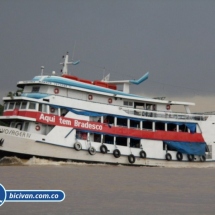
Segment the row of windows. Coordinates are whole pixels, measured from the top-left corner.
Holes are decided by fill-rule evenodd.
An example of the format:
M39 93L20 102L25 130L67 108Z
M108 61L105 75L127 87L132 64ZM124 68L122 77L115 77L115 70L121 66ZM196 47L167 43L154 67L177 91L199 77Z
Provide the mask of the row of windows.
M79 131L77 131L76 134L76 139L88 140L89 139L90 141L102 143L102 142L108 144L114 144L122 146L128 146L136 148L140 148L140 139L129 138L125 137L121 137L115 136L105 135L90 133Z
M17 121L13 121L10 123L10 127L19 129L20 130L24 131L28 131L29 124L30 123L26 121L26 122Z
M156 109L156 105L154 104L149 103L145 103L135 102L135 103L128 101L123 101L123 105L126 106L133 107L133 105L135 109L151 110L155 111Z
M138 129L157 130L170 131L174 131L189 132L189 129L184 124L182 125L177 125L173 123L155 122L147 120L145 121L141 121L133 119L121 118L109 115L107 116L102 118L102 119L98 117L91 117L90 120L92 121L96 121L109 124L112 125L126 127L134 128ZM68 112L68 110L64 108L55 108L49 105L36 103L34 102L21 101L18 101L14 102L9 102L5 103L4 108L4 110L8 110L19 109L23 110L26 109L34 110L46 113L48 113L61 116L65 116Z
M129 106L133 107L133 102L128 101L124 101L123 104L125 106Z
M35 127L35 123L27 121L26 121L14 120L16 121L11 121L10 123L10 127L12 128L16 128L22 131L27 131L34 132L36 131ZM54 127L55 126L51 125L40 124L40 133L46 135L51 131Z
M33 94L34 93L39 92L40 88L40 86L33 86L32 89Z
M18 109L23 110L27 109L34 110L46 113L50 113L56 115L65 116L67 113L69 111L64 108L59 108L61 109L55 108L49 105L36 103L34 102L21 101L17 101L15 102L6 102L4 105L4 110L11 110Z
M178 125L174 123L157 122L149 121L150 120L142 121L136 120L134 119L120 118L109 115L103 118L103 122L106 123L110 124L108 125L113 125L123 127L127 127L139 129L150 130L155 130L172 131L189 132L189 130L185 124L179 125ZM102 119L100 118L97 120L102 123ZM91 120L93 121L97 121L95 120L93 120L93 117L91 117ZM95 118L97 119L99 117Z
M4 110L9 110L20 109L24 110L25 109L36 109L36 103L34 102L20 101L16 101L18 102L6 102L4 105Z

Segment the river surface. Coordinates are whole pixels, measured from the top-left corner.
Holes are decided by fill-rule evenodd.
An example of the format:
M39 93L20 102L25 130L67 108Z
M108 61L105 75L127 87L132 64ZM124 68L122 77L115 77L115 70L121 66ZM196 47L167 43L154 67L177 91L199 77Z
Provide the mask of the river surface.
M22 203L5 202L0 208L0 215L37 215L41 214L46 215L65 215L70 214L79 215L121 215L139 214L146 215L179 215L183 214L208 215L215 215L215 168L169 168L147 167L114 166L110 165L77 163L67 162L55 162L47 160L32 158L23 165L24 161L14 158L3 158L0 162L0 183L4 186L6 190L63 190L66 196L63 202L38 203L40 202Z

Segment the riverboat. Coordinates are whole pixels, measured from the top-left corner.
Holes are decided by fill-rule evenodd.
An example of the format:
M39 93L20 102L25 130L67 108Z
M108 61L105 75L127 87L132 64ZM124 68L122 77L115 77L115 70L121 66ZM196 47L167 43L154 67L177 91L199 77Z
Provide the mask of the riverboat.
M18 82L17 86L19 89L16 94L11 94L3 98L4 104L3 116L0 117L1 124L0 129L0 155L11 154L18 156L31 156L85 162L132 165L162 166L166 167L171 166L187 167L195 166L200 167L215 161L214 133L215 129L215 114L196 114L191 112L189 107L196 104L188 102L171 101L159 98L148 98L130 93L129 85L133 84L138 85L148 79L149 73L136 80L130 80L110 81L108 76L100 80L87 80L68 74L68 64L78 64L78 62L69 62L68 52L64 58L62 73L59 77L54 71L48 76L43 74L43 66L40 76L36 76L31 80ZM173 111L175 106L183 106L184 113Z

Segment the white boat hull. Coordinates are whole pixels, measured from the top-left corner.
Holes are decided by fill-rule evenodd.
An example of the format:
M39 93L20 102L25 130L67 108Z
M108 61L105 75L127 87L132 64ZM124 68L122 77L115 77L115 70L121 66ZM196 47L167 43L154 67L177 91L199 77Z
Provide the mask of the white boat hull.
M8 97L4 97L4 111L0 119L5 126L0 126L0 152L5 152L23 155L78 161L107 163L114 164L172 167L210 167L215 160L214 129L215 114L191 114L189 107L195 103L164 100L160 98L148 98L129 93L129 84L138 85L148 78L148 73L137 80L109 81L109 78L101 81L94 81L82 79L72 75L68 75L67 66L73 62L68 62L68 52L63 63L63 76L58 76L53 73L51 76L47 75L35 76L31 81L20 81L16 86L21 88L15 93L9 93ZM173 107L178 105L184 107L184 113L175 112ZM123 90L119 90L117 85L122 85ZM77 145L80 150L73 148ZM101 152L101 146L105 151Z
M128 155L122 155L118 158L115 158L112 153L108 152L107 154L103 154L98 150L96 148L96 154L92 155L85 149L78 151L72 147L68 147L42 142L36 141L31 139L23 138L16 138L18 137L0 133L0 139L3 139L4 141L0 149L1 152L8 152L21 155L25 155L43 157L66 160L85 162L90 162L101 163L129 165L144 166L149 166L172 167L190 167L188 168L195 167L202 168L215 167L215 163L211 161L202 162L198 161L191 162L187 161L168 161L164 159L160 159L144 158L136 157L135 163L131 164L128 160Z

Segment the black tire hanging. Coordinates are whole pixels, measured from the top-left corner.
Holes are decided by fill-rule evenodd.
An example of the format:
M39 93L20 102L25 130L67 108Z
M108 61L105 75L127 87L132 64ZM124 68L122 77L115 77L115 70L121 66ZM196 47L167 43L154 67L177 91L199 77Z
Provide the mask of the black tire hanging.
M106 154L108 150L106 145L101 145L100 148L101 153Z
M91 147L88 148L88 151L90 155L95 155L96 153L96 149L95 148L91 146Z
M116 148L113 152L113 154L115 158L119 158L121 155L120 151L117 149Z
M188 154L187 156L189 161L194 161L194 155Z
M170 153L166 153L165 157L167 161L171 161L172 159L172 157Z
M135 163L135 159L136 160L134 155L132 154L131 153L128 157L129 164L130 163L132 164Z
M143 150L141 150L139 154L141 158L146 158L146 156L147 156L145 151Z
M81 143L77 142L75 142L74 146L75 150L79 151L83 148L82 147Z
M177 152L176 156L178 161L182 161L183 159L183 154L181 152Z

